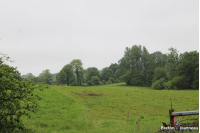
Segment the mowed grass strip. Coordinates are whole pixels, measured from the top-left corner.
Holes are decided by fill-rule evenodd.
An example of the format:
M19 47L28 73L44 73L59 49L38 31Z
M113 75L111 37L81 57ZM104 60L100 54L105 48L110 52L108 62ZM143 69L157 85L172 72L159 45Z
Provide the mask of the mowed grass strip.
M47 132L93 132L97 133L104 132L137 132L136 122L139 121L140 123L141 132L154 132L159 130L162 125L162 122L169 123L169 109L171 108L171 104L170 99L172 102L172 106L175 111L198 110L199 106L199 90L153 90L149 87L139 87L127 86L123 83L118 83L120 84L116 84L97 86L84 87L60 86L53 85L48 89L46 89L42 92L35 92L39 94L44 98L40 102L41 108L39 112L31 118L31 124L27 118L27 122L29 122L29 126L31 125L33 129L37 128L40 133L40 131Z

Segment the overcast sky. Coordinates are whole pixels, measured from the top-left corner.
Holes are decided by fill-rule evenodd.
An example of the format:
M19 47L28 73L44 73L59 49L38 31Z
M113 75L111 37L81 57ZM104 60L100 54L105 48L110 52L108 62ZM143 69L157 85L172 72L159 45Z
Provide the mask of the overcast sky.
M84 68L92 67L96 67L100 70L105 67L107 67L112 63L117 63L123 56L126 47L130 47L134 45L140 45L145 46L150 53L157 51L167 54L170 47L176 48L181 53L192 51L199 50L199 0L0 0L0 53L6 54L15 62L8 65L16 66L23 76L23 74L32 73L37 77L44 69L49 69L51 73L56 73L60 71L64 65L68 64L74 59L81 59Z

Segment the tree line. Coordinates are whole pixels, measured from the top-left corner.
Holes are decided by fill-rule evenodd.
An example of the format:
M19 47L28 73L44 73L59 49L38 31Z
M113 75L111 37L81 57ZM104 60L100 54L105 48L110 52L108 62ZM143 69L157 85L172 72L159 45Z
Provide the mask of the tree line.
M53 74L50 73L50 70L45 70L37 77L30 73L26 75L23 75L23 77L31 78L35 78L35 82L42 82L46 84L58 84L75 85L79 86L84 85L96 85L109 83L122 82L126 82L127 85L142 86L150 86L154 89L199 89L199 54L197 51L187 52L179 54L177 50L173 48L169 48L169 54L163 54L162 52L158 51L150 54L146 48L146 47L139 45L134 45L131 47L126 47L123 57L116 63L112 64L108 67L106 67L99 71L96 67L90 67L84 70L82 66L83 64L80 59L76 59L67 64L61 69L59 73Z
M21 117L26 116L31 117L31 113L35 113L38 109L37 101L41 99L41 98L33 93L34 89L38 89L42 88L33 82L41 82L47 84L55 84L76 85L80 86L85 84L90 85L95 85L118 82L126 82L127 85L146 86L150 86L154 89L199 89L199 54L197 51L187 52L180 54L179 55L177 50L173 48L169 48L169 54L164 54L159 51L150 54L147 49L143 46L139 45L135 45L130 48L127 47L125 50L124 55L117 63L112 64L108 67L106 67L99 71L96 67L90 67L86 69L82 68L83 63L80 59L76 59L67 64L61 69L59 73L53 74L50 73L50 70L46 69L37 77L30 73L21 76L19 71L17 69L6 64L7 61L10 61L8 56L0 53L0 132L33 132L32 130L26 129L22 121Z

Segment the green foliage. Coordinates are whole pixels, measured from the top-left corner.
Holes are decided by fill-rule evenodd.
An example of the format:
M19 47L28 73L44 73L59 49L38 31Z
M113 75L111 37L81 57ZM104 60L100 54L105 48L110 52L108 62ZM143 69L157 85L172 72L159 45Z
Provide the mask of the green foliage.
M91 80L93 76L98 76L99 78L99 70L95 67L91 67L87 68L87 73L86 71L87 75L86 81Z
M6 132L4 133L11 132L25 132L24 126L22 122L21 117L24 115L30 117L30 112L36 112L38 108L37 101L39 99L41 99L36 95L34 95L33 90L36 88L32 81L28 80L27 78L23 79L21 78L20 74L16 69L5 64L4 65L3 57L1 57L0 60L0 132Z
M119 65L116 63L113 64L113 62L109 67L110 70L112 70L112 76L110 76L116 79L120 77L118 69L119 69Z
M122 79L127 83L125 84L130 85L131 84L132 72L131 70L127 70L127 71L122 77Z
M157 67L156 69L155 67L153 78L153 82L156 82L154 81L161 79L159 78L164 78L166 80L167 79L166 72L165 68L163 67Z
M179 55L177 50L173 48L169 48L170 53L168 54L162 54L162 53L158 51L151 54L149 54L146 48L141 46L142 45L134 45L130 48L127 47L125 51L124 56L120 61L119 59L119 64L117 68L116 73L121 75L120 79L121 79L126 82L127 85L154 86L152 87L157 88L156 86L158 86L163 89L163 85L161 81L166 81L165 88L168 89L176 88L179 89L198 89L199 87L199 53L196 51L190 52L186 52L183 54ZM182 82L183 81L187 82L188 83L184 83L185 87L177 83L178 81ZM184 77L185 78L180 78L180 77ZM162 79L164 80L159 80Z
M187 84L188 82L187 86L184 86L188 89L196 88L197 90L197 83L199 79L199 71L198 73L199 65L199 53L196 51L192 51L194 52L185 52L185 53L180 55L180 60L176 68L176 76L182 76L180 77L184 76L187 80Z
M193 89L199 89L199 68L196 68L194 74L194 79L191 86ZM199 65L199 62L198 63Z
M23 78L31 79L36 77L31 73L27 73L26 75L22 75Z
M167 55L160 52L161 51L157 51L155 52L150 55L151 56L150 59L151 57L153 67L164 67L167 61Z
M92 86L92 83L89 79L87 82L87 85Z
M69 87L70 83L71 83L75 80L74 77L72 67L72 65L68 64L64 66L58 74L57 77L57 82L60 84L67 84Z
M115 83L120 83L120 81L121 80L117 79L116 78Z
M167 72L167 76L169 80L172 80L176 73L176 67L178 63L178 51L177 50L173 48L169 48L170 54L168 54L167 58L167 62L165 66L166 72Z
M173 85L173 87L174 85L176 89L189 89L190 87L188 80L189 80L187 77L183 76L178 76L174 77L171 81L171 82Z
M189 85L189 83L187 77L183 76L177 76L175 77L171 80L165 83L164 84L164 88L167 89L188 89Z
M104 80L103 79L102 84L106 84L106 81Z
M114 78L109 78L108 83L114 83Z
M75 72L76 76L76 84L77 86L81 86L81 83L83 82L81 82L83 74L83 69L82 65L83 65L82 61L79 59L75 59L71 61L70 65L72 66L72 70Z
M52 84L53 80L53 76L54 78L53 74L51 74L49 69L47 69L43 71L39 76L37 80L39 82L43 82L45 84L50 84L48 85Z
M176 88L172 82L170 81L167 82L163 84L165 85L163 85L165 89L169 90L172 89L176 89Z
M93 84L98 85L100 84L100 80L98 76L93 76L91 81L92 81Z
M156 81L152 84L152 88L156 90L160 90L164 89L164 86L165 80L166 79L162 78Z
M112 72L113 74L112 70L107 67L106 67L102 69L100 74L101 76L101 80L109 81L108 80L111 76L112 78Z
M150 83L152 79L149 78L150 70L152 71L154 71L150 69L151 64L150 63L150 57L148 52L146 48L141 46L141 45L134 45L130 48L127 47L125 51L124 56L119 62L119 68L121 68L123 74L122 78L127 84L128 85L146 85Z

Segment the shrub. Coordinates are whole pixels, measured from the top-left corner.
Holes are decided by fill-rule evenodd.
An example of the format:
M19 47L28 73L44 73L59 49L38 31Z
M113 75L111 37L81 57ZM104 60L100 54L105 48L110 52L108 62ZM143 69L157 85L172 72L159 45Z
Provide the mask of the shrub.
M102 84L106 84L106 81L104 80L103 79Z
M114 83L114 78L109 78L108 83Z
M188 79L184 76L177 76L175 77L171 80L172 84L174 87L174 88L181 89L189 89L190 87Z
M87 85L92 86L92 83L89 79L87 82Z
M116 78L115 83L120 83L120 81L121 80L117 79Z
M164 78L162 78L158 80L153 83L152 86L153 89L160 90L164 89L164 85L165 81Z
M100 84L100 80L98 76L93 76L92 79L92 83L96 85L99 85Z
M169 82L164 83L164 88L168 90L171 89L176 89L176 87L174 85L171 81L167 81Z

